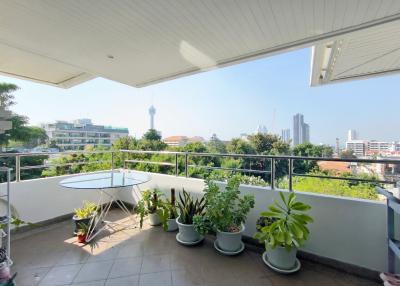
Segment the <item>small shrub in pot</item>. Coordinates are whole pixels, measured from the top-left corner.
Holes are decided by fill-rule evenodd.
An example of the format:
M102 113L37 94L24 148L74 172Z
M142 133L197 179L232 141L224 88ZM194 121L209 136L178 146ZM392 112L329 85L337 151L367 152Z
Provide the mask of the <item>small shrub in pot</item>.
M229 179L225 188L222 191L214 181L208 180L206 182L205 194L206 208L204 216L196 216L194 220L196 229L201 233L204 233L212 231L216 231L218 247L225 252L234 252L241 248L242 244L241 238L245 229L244 224L248 213L254 206L254 195L247 195L241 196L239 188L240 184L240 179L238 176L234 176Z
M163 193L157 189L152 190L147 190L142 193L142 197L137 204L135 209L138 214L139 212L140 218L140 228L144 227L143 226L144 218L149 215L149 223L153 226L160 225L161 221L158 212L161 207L163 202L162 202L161 198L163 195Z
M258 232L253 236L265 245L266 251L264 254L270 263L278 269L289 270L295 266L296 260L297 249L305 243L309 235L309 231L307 227L308 223L313 222L313 219L305 213L312 208L308 205L297 201L295 193L291 192L286 198L280 191L281 203L276 201L268 207L268 211L262 213L257 226Z
M175 189L173 187L171 190L171 198L170 200L166 199L162 204L160 209L158 211L159 216L161 220L162 225L165 231L174 231L178 229L178 226L176 222L176 219L178 216L176 201Z
M94 220L96 215L97 215L97 206L96 204L92 202L84 201L82 207L80 208L75 209L75 213L73 217L73 219L75 223L75 227L74 234L78 234L77 233L79 229L79 225L84 224L85 224L88 228L92 220Z

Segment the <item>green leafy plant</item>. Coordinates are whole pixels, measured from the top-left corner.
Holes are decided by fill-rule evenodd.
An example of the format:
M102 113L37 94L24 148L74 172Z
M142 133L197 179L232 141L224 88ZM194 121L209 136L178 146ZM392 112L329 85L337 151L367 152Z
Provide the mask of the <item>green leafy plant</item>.
M96 204L92 202L84 201L82 208L79 208L75 209L75 214L78 219L82 219L89 218L97 211L97 206Z
M89 233L89 225L83 223L79 223L78 226L78 230L77 234L80 235L85 235Z
M252 207L253 208L255 203L253 195L248 195L240 196L240 189L239 191L240 180L240 176L233 176L228 180L227 185L224 190L221 190L215 182L210 180L206 181L205 195L206 207L205 215L201 217L196 216L195 221L195 227L198 232L203 233L219 230L225 232L239 232L241 229L241 224L246 221L246 217Z
M167 200L163 201L160 207L157 212L160 218L164 230L168 230L168 219L176 219L178 215L177 211L175 190L173 187L171 190L171 198L170 200L166 199Z
M312 208L310 206L301 202L297 201L295 193L291 192L286 199L281 191L280 194L282 204L276 201L268 207L268 211L261 213L261 218L258 222L257 230L259 231L253 236L262 243L265 243L265 248L275 248L278 246L283 247L289 251L294 247L299 247L303 245L308 238L309 232L307 225L314 221L311 217L305 213Z
M163 193L157 189L153 189L155 190L147 190L143 192L142 191L142 196L141 200L137 203L135 210L140 216L140 228L142 228L144 219L147 215L157 213L160 208L162 207L163 203L162 199Z
M183 197L180 193L179 195L179 199L178 206L180 213L179 221L183 224L193 224L193 219L196 215L198 216L202 216L205 206L205 201L203 196L203 198L194 200L192 196L188 195L190 194L184 190L182 191Z

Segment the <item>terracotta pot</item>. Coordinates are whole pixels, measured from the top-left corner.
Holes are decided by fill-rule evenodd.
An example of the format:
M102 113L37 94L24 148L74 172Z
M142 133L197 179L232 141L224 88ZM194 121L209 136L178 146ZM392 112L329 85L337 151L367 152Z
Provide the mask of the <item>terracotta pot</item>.
M86 241L87 234L77 234L77 238L79 243L85 243Z

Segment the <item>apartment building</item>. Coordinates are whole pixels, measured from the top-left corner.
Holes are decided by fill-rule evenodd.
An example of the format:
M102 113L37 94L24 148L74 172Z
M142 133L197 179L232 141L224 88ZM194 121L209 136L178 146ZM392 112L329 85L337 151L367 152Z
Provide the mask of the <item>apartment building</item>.
M86 146L91 145L97 147L99 146L110 147L115 140L122 137L128 136L129 132L127 128L119 128L101 125L94 125L90 119L78 119L72 122L62 121L57 121L54 123L43 124L42 126L45 130L50 140L55 141L55 142L61 150L82 150Z
M171 136L163 139L164 143L165 143L169 146L176 147L182 147L189 143L198 142L203 142L205 141L204 138L203 138L199 136L190 137L184 136Z

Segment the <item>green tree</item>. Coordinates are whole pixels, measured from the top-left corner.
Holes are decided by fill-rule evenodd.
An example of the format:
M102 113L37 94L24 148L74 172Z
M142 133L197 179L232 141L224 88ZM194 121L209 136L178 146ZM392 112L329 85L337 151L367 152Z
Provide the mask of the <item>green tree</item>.
M162 138L160 132L154 129L149 129L143 136L138 145L139 149L143 150L147 150L158 151L165 150L167 146L161 139Z
M226 153L226 147L225 143L218 138L216 134L213 134L210 139L210 140L207 145L208 149L210 153Z
M7 108L15 104L14 98L14 94L12 94L20 88L14 84L6 83L0 83L0 105L4 107L5 108Z
M353 159L357 158L353 151L354 150L344 150L340 152L340 158L345 159Z
M26 147L34 147L38 145L43 144L47 138L47 136L42 128L36 127L31 127L27 126L28 122L28 118L17 114L12 114L10 120L12 124L12 128L10 130L6 130L4 134L0 134L0 145L5 146L11 141L21 142L25 144ZM17 85L6 83L0 83L0 104L4 109L8 109L15 104L14 97L15 99L14 92L19 89Z
M293 148L293 153L295 156L308 157L328 157L326 158L332 157L333 152L333 148L329 146L325 145L315 145L311 143L305 143L297 145ZM294 160L294 168L296 173L307 173L316 171L320 170L318 166L317 161L307 160Z
M253 135L248 136L248 138L250 142L251 143L258 154L271 154L274 144L282 140L277 135L269 134L264 134L258 133Z
M248 142L240 138L233 138L228 144L226 148L228 153L239 154L255 154L256 151L254 147Z
M160 141L162 138L160 132L155 129L150 129L144 134L142 139L150 141Z

